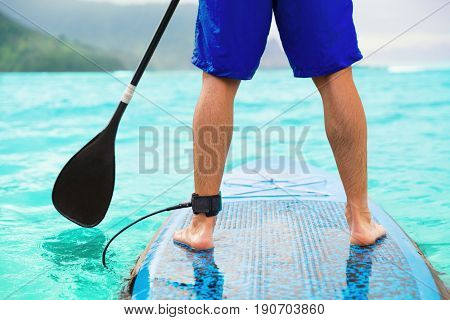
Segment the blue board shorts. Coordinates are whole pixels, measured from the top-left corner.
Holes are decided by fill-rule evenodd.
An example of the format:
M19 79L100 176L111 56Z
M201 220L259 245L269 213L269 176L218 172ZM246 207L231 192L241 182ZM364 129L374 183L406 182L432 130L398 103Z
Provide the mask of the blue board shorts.
M358 47L357 38L352 16L353 10L352 0L199 0L199 10L196 24L195 47L192 59L193 64L208 73L221 77L245 80L251 79L259 66L260 60L265 48L270 28L273 11L275 17L284 50L287 56L295 77L313 77L331 74L349 66L363 57Z

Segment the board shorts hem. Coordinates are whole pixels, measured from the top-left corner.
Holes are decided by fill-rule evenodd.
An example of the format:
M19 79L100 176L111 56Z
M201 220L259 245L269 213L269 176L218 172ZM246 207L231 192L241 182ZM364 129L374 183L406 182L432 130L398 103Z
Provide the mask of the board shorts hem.
M213 66L212 65L212 64L206 61L202 60L195 56L193 56L191 60L192 64L207 73L213 75L217 77L233 79L238 80L250 80L252 79L255 72L240 72L225 70L219 70Z
M359 50L351 55L346 59L337 63L321 68L308 70L304 68L297 68L294 66L292 67L293 71L294 77L299 78L310 78L328 75L332 74L348 67L361 60L363 56Z

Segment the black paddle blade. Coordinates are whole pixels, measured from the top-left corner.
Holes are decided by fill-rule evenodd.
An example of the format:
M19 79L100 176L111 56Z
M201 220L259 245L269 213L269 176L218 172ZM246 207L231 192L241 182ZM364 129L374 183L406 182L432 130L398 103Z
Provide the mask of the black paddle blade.
M119 106L108 126L79 151L73 156L61 171L56 181L53 189L52 198L53 203L58 212L71 221L83 227L93 227L99 224L105 216L110 204L113 194L115 178L115 141L118 125L121 117L127 105L122 102Z

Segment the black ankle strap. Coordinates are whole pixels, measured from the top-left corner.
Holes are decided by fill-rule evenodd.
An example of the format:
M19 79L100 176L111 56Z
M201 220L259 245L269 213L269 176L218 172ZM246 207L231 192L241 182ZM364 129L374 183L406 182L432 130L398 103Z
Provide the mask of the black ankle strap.
M200 196L193 192L191 200L193 213L196 214L204 213L208 217L217 216L222 209L222 201L221 194L220 191L218 195L210 196Z

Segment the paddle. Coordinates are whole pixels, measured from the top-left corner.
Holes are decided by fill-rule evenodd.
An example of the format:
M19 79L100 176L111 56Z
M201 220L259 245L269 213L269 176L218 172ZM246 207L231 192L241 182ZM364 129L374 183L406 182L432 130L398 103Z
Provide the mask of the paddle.
M115 178L115 145L116 135L121 118L133 95L134 91L140 80L169 22L180 0L171 0L167 10L163 17L157 30L131 82L128 86L117 108L108 125L86 145L72 157L59 174L53 189L52 200L56 210L68 219L83 227L93 227L99 224L105 216L110 204L113 194Z

